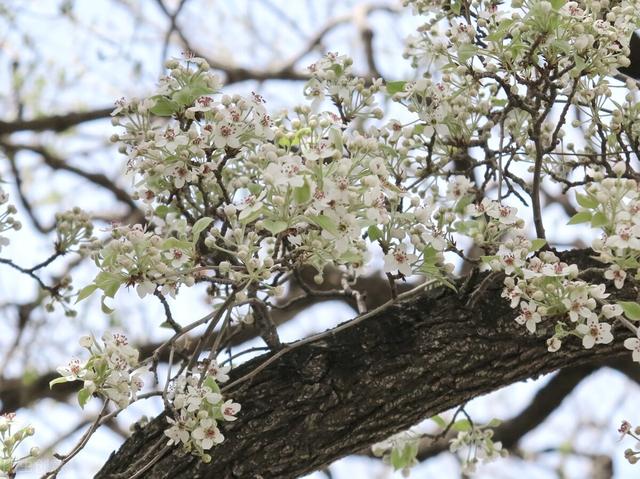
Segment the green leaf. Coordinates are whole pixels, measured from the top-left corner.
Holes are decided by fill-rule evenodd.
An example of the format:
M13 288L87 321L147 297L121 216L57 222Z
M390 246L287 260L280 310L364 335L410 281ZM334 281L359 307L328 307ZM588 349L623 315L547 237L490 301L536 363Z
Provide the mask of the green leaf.
M83 388L78 391L77 396L78 402L81 408L84 409L84 407L90 398L91 396L91 392L87 388Z
M153 98L156 103L150 110L151 113L157 116L165 117L169 117L173 115L180 108L177 103L162 96L158 96Z
M95 278L94 282L97 287L102 290L105 296L113 298L122 284L123 280L122 276L118 274L101 271Z
M203 383L204 386L209 388L210 389L215 393L220 393L220 389L213 377L209 376L208 375Z
M397 470L404 469L413 465L418 451L418 441L411 441L393 448L390 455L390 464Z
M640 321L640 304L633 302L621 301L616 303L621 306L627 318L633 321Z
M262 214L263 210L263 206L261 202L258 202L241 210L238 216L238 219L245 224L247 224L253 221L258 218ZM252 194L256 195L256 192L251 191Z
M596 198L589 196L576 193L576 200L579 205L584 208L591 209L592 209L596 208L599 204L599 203Z
M91 295L94 291L98 289L98 286L95 284L90 284L79 291L76 299L76 303L80 302L81 301Z
M386 89L389 95L391 95L404 91L404 88L406 84L406 81L390 81L386 83Z
M537 251L542 248L546 244L546 240L542 239L535 239L530 242L532 243L531 252L533 252Z
M274 235L276 235L281 232L288 228L288 224L286 221L276 220L270 220L268 219L263 221L264 227Z
M472 44L465 44L460 45L458 49L458 58L460 63L464 63L476 54L477 50L476 46Z
M593 216L591 220L591 226L595 228L603 226L607 224L608 224L608 219L604 213L600 212L596 212Z
M278 139L278 145L283 147L286 148L290 146L291 146L291 142L287 136L285 134Z
M440 415L436 415L431 418L431 420L435 422L437 426L443 429L446 428L447 424L447 423Z
M192 242L181 240L177 238L170 237L162 242L162 248L166 250L171 249L178 249L182 250L186 252L191 250L192 246Z
M308 126L297 131L290 144L293 146L296 146L300 144L300 139L305 136L307 136L311 134L311 130Z
M64 377L59 377L49 382L49 386L51 389L54 385L68 382L68 380Z
M183 106L191 106L195 100L204 95L208 94L213 93L213 90L207 86L202 82L196 82L193 84L185 87L178 91L173 94L173 100L179 104Z
M430 264L435 264L438 259L438 252L430 245L428 245L422 250L423 254L424 262Z
M338 152L342 152L344 148L342 133L341 129L335 128L331 128L328 135L330 140Z
M502 422L502 421L496 418L493 418L487 425L487 427L492 428L499 427Z
M472 429L472 425L468 419L462 419L457 421L452 425L452 429L459 432L464 431L469 431Z
M585 223L590 221L592 217L592 213L587 211L583 211L585 212L580 212L571 217L567 224L570 225Z
M309 219L317 225L323 229L328 231L336 236L338 234L337 227L332 219L327 216L323 215L318 215L316 216L310 216Z
M105 303L106 296L103 295L101 298L101 309L104 314L112 314L114 311L115 310L111 308Z
M308 182L305 177L303 186L295 188L293 194L295 202L299 204L303 204L309 201L311 197L311 188Z
M368 236L371 242L374 242L383 237L383 234L381 230L375 225L370 225L367 230Z
M195 222L192 228L192 233L194 241L198 240L201 232L205 230L213 221L213 218L208 217L204 217Z

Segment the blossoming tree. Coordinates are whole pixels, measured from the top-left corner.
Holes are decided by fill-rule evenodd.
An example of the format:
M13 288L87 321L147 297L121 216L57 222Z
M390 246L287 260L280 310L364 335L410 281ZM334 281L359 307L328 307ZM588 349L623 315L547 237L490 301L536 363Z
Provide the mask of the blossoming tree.
M371 446L397 469L405 470L449 441L452 452L462 451L465 470L503 455L519 436L512 423L475 424L462 407L468 400L510 383L564 368L556 383L573 383L599 364L640 362L640 306L636 284L640 255L640 191L639 182L640 107L629 45L634 30L640 26L640 2L513 0L509 6L493 1L450 2L417 0L405 2L424 23L407 42L406 55L421 75L414 81L361 78L353 73L351 58L331 52L312 65L303 92L308 101L285 112L273 112L260 95L223 94L221 81L205 59L191 55L168 61L155 93L143 99L119 100L112 114L115 131L110 140L119 145L143 218L111 227L108 237L96 239L88 216L79 209L58 216L54 256L27 269L8 259L2 262L40 281L35 273L71 250L95 262L94 281L76 288L67 281L41 287L51 307L59 304L73 316L73 303L98 295L105 315L113 313L112 298L127 288L160 299L171 336L141 355L120 333L81 337L85 355L60 368L51 388L76 388L79 405L100 401L103 408L75 447L44 477L55 477L101 426L139 399L160 396L165 412L140 427L106 463L96 477L296 477ZM342 298L356 307L358 316L334 328L288 344L279 341L275 316L315 298ZM547 237L542 197L555 189L568 197L572 215L566 228L593 229L592 249L562 250ZM199 284L205 284L210 313L183 323L175 320L168 300ZM265 353L243 363L224 353L246 329L256 330L266 344ZM383 257L387 301L369 297L361 282L366 267L377 254ZM21 460L12 455L11 417L1 424L6 453L1 466L10 476ZM8 205L0 217L0 246L10 241L15 207ZM426 417L440 429L432 437L404 431ZM460 406L450 422L438 414ZM624 422L620 432L636 437L633 426ZM633 463L640 453L630 448L625 455ZM394 119L381 105L391 100ZM20 442L33 431L19 430Z

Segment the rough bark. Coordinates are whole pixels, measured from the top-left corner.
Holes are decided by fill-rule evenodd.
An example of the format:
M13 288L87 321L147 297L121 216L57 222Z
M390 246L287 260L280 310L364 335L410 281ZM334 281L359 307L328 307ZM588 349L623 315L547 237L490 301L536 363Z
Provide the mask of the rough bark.
M545 339L550 332L541 330L533 336L513 321L515 313L501 296L501 280L490 281L472 308L466 306L468 298L447 289L431 291L392 306L379 314L319 341L304 345L282 356L229 394L244 407L237 421L223 425L226 442L212 451L213 459L209 465L176 449L170 450L140 477L149 478L293 478L311 472L433 415L517 381L535 377L561 368L605 361L624 356L621 338L625 333L621 330L614 344L585 351L577 338L569 338L559 353L547 353ZM166 423L161 415L130 438L108 460L96 478L130 477L150 461L165 442L162 433ZM593 265L586 250L565 255L567 259L584 267ZM267 355L238 367L232 380L242 376L264 362ZM628 288L616 294L626 298L635 297L635 292ZM480 277L472 286L477 287L481 281Z

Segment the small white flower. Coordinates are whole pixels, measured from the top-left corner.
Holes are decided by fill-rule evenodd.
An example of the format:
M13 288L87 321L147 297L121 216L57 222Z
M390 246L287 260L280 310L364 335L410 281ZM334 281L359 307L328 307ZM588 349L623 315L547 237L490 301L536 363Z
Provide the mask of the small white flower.
M68 381L73 381L81 379L85 376L86 371L83 366L78 359L73 358L66 367L61 367L57 368L58 373L59 373Z
M623 287L624 283L627 273L616 264L612 264L607 270L604 275L606 279L613 280L616 288L620 289Z
M228 372L231 370L230 366L220 366L214 359L209 365L207 369L207 375L211 376L219 383L223 383L229 380Z
M613 336L610 331L611 329L611 325L607 323L599 323L597 317L592 317L587 320L586 324L581 324L576 327L577 332L583 335L583 348L590 349L596 344L607 344L613 341Z
M201 421L198 427L191 433L191 437L199 443L203 450L209 450L214 444L218 444L224 441L224 437L220 432L216 425L215 421L209 418L208 418Z
M397 271L405 276L410 276L412 273L412 268L411 266L417 259L416 255L407 253L404 245L399 245L393 250L386 254L384 258L384 271L391 273Z
M169 439L167 445L178 445L182 442L185 445L189 443L190 436L189 431L184 428L183 424L174 420L167 416L167 421L172 425L163 432Z
M623 311L622 307L620 305L616 304L607 304L602 307L602 314L608 319L622 315Z
M535 333L537 323L540 323L542 319L540 314L536 311L538 307L534 301L525 302L527 301L522 301L520 304L521 314L515 319L518 324L524 324L530 333Z
M637 338L629 338L625 339L624 343L624 347L632 351L632 357L633 361L640 363L640 327L637 332Z
M547 342L548 351L551 352L555 352L559 350L561 346L562 343L560 339L554 336L548 339Z
M225 420L230 421L234 421L238 418L235 417L238 412L239 412L241 408L240 404L236 403L231 400L227 400L221 405L220 410L222 415Z
M147 294L153 294L156 288L155 284L148 280L141 282L136 288L136 291L138 295L141 299L145 297Z

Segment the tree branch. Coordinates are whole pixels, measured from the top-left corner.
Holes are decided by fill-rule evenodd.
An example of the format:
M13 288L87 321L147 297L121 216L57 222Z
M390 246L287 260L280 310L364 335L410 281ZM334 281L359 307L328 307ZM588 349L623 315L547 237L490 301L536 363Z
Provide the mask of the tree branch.
M500 296L501 284L493 281L471 311L464 306L466 299L447 289L438 289L393 305L365 320L315 341L291 348L265 367L260 368L270 355L259 357L239 366L232 377L238 386L224 393L244 406L237 421L224 425L225 442L212 451L213 461L208 464L172 448L140 477L293 478L321 468L341 457L360 451L369 445L435 414L514 382L548 373L561 368L605 361L627 355L621 340L627 332L619 328L618 338L613 344L586 351L578 341L567 341L561 350L552 354L547 351L545 340L551 333L552 324L541 326L536 335L531 335L514 321L516 314ZM96 478L115 478L162 437L167 423L163 414L129 439L106 463ZM588 250L562 254L563 260L578 263L583 269L592 265ZM618 298L636 295L629 286L613 294ZM248 381L236 381L260 367Z

